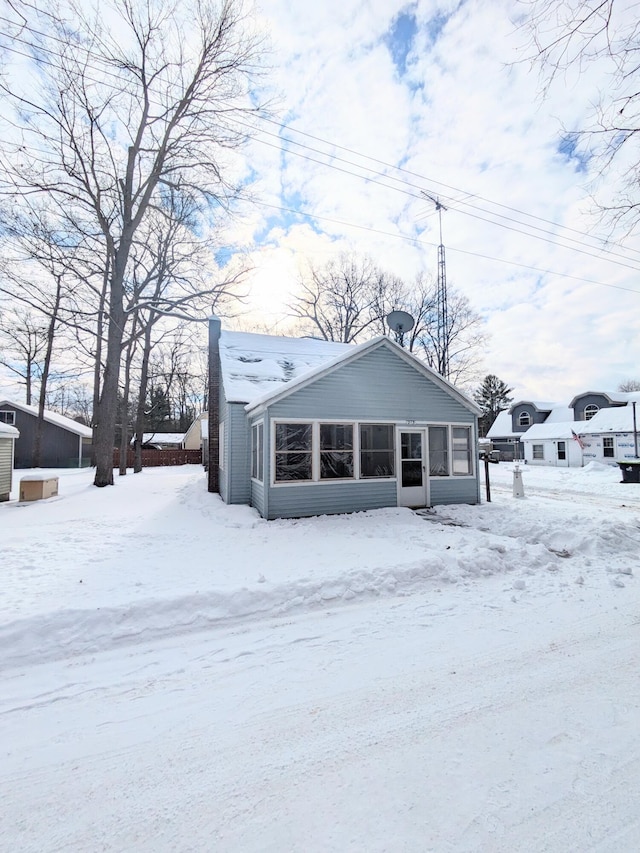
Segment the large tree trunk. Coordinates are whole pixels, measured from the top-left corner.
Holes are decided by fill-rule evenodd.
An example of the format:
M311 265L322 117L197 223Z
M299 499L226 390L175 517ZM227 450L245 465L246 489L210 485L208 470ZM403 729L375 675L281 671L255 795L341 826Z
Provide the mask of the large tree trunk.
M97 419L94 432L94 445L96 464L94 485L101 487L114 484L113 467L113 456L117 415L119 378L125 317L123 305L123 285L126 255L121 248L116 258L110 292L107 349L101 392L97 408Z
M134 473L138 473L142 471L142 447L144 431L145 406L148 382L149 364L151 348L151 337L152 325L150 319L145 329L144 344L140 378L140 382L138 402L136 414L134 452Z
M62 291L62 278L59 274L56 278L56 292L47 331L47 340L39 393L38 417L36 423L33 448L32 467L37 468L41 466L41 448L47 387L51 364L54 338L60 307Z

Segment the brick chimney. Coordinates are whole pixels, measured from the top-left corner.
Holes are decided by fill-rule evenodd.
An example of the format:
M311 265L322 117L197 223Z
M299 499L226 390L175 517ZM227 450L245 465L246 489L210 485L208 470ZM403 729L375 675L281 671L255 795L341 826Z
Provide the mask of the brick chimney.
M220 358L219 345L221 330L221 320L212 314L209 320L209 357L208 361L209 373L208 407L209 411L208 422L208 492L219 493L219 432L220 410Z

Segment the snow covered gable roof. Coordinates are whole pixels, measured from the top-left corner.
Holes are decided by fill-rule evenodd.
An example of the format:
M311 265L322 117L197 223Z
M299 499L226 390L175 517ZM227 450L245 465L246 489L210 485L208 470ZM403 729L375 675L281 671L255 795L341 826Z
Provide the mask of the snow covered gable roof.
M68 431L76 434L84 438L92 438L92 432L91 428L85 426L67 417L46 409L44 411L44 420L48 422L56 425ZM34 406L19 403L3 398L0 402L0 409L4 406L10 406L38 418L38 408Z
M580 424L573 421L557 422L547 422L540 424L535 424L529 427L527 431L521 435L522 442L549 439L569 440L573 438L574 433L579 434L584 431L584 423Z
M281 390L284 385L333 360L337 356L354 349L354 345L333 342L311 338L292 338L221 330L219 347L222 383L226 401L247 404L268 393Z
M414 368L433 381L448 393L454 397L464 406L477 415L482 414L479 406L470 398L412 354L390 339L384 336L380 336L358 345L338 345L344 347L344 351L333 358L307 370L296 377L292 377L284 386L276 387L246 404L245 409L251 411L257 408L274 402L305 386L338 368L361 357L366 353L380 347L388 347Z
M580 434L595 434L607 432L633 432L633 409L632 405L624 405L610 408L602 408L589 420L580 423ZM636 406L636 425L640 431L640 406Z
M502 410L497 416L487 433L487 438L491 439L498 438L512 438L521 436L522 432L513 432L511 412L507 410Z
M162 444L181 445L185 437L185 433L178 433L148 432L143 434L143 443L153 443ZM134 436L131 441L132 446L135 442L135 437Z
M14 438L19 437L19 431L14 427L4 423L0 421L0 436Z
M572 421L574 420L574 413L572 409L563 405L556 405L550 412L545 421L546 424L555 423L562 423Z

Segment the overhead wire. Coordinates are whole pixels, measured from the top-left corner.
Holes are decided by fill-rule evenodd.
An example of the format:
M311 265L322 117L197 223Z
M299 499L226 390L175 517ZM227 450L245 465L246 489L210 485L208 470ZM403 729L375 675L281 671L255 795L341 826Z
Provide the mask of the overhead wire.
M289 208L271 203L254 200L254 204L292 214L307 219L318 220L366 231L419 245L423 245L435 248L437 244L429 241L395 232L390 232L333 218L305 212L299 209ZM550 275L577 281L584 283L607 287L632 293L640 296L640 290L597 280L580 277L565 273L557 272L550 269L544 269L530 265L464 249L447 247L447 251L467 255L485 260L506 264L546 275Z
M599 239L578 230L526 212L460 189L396 165L378 159L306 132L293 128L289 125L274 120L258 112L254 114L259 120L278 127L283 130L300 135L338 150L346 152L359 158L395 171L444 188L451 192L464 194L467 198L459 199L446 197L447 204L458 212L495 226L572 251L601 260L605 260L616 265L636 271L640 271L638 267L628 263L631 259L625 255L611 250ZM258 143L280 150L283 154L290 154L354 177L403 194L411 198L421 200L423 196L420 189L416 190L415 186L412 182L385 172L375 171L369 167L307 145L296 140L260 129L258 132L277 139L279 144L274 144L258 137L255 134L256 127L234 117L235 125L249 127L254 133L247 137ZM514 219L500 213L469 203L468 198L478 199L488 204L519 215L580 236L581 240L562 235L556 235L544 228ZM282 142L310 151L324 158L328 158L360 170L355 172L324 159L319 159L289 148L283 148ZM16 39L35 50L56 55L56 53L40 45L35 45L22 39ZM544 271L534 267L497 258L492 259L502 263L508 263L540 272ZM637 292L632 289L576 277L577 280ZM448 250L490 259L490 256L459 249L448 248ZM34 56L3 45L5 49L34 61ZM345 226L374 230L353 223L341 222ZM31 147L20 143L6 142L23 150ZM98 55L93 54L85 48L82 48L89 57L103 61ZM55 64L38 57L36 61L55 68ZM590 246L583 243L585 239L595 242L599 246ZM303 213L305 217L324 219L314 214ZM432 245L424 241L420 241L409 235L406 239ZM117 75L106 70L107 74L121 81ZM479 212L470 212L462 208L462 205ZM489 216L507 220L506 224ZM625 251L637 252L636 250L625 247ZM65 42L53 36L46 36L58 41ZM101 83L88 77L89 82ZM393 236L390 232L376 231ZM596 254L589 249L594 249L601 254ZM39 150L40 155L47 151ZM571 242L577 245L566 245ZM558 242L563 240L568 242ZM563 276L569 278L573 276Z

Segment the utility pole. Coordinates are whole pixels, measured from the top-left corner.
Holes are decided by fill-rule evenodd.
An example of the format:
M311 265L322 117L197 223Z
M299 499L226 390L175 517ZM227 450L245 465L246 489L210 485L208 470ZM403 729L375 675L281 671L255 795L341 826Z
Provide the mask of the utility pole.
M442 212L447 210L438 199L423 191L422 194L434 204L439 217L439 234L440 240L438 248L437 289L437 315L438 361L438 371L445 379L449 379L449 332L446 269L445 250L442 235Z

